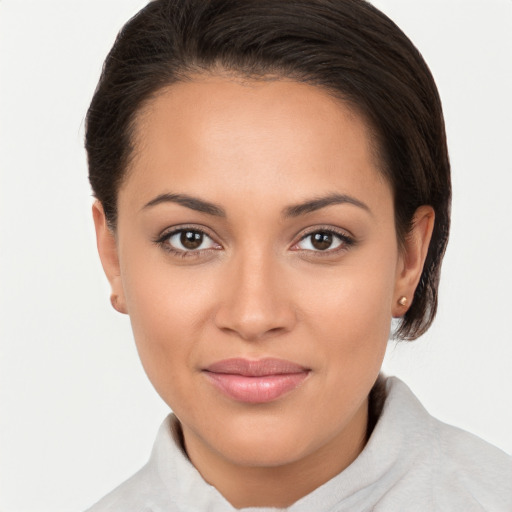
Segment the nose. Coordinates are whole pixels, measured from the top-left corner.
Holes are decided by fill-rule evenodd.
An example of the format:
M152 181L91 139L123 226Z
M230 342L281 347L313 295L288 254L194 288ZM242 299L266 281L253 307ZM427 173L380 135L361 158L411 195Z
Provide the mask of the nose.
M215 315L216 326L223 331L236 335L246 341L257 341L280 335L291 331L296 323L296 317L289 290L286 285L282 270L277 263L270 257L261 254L250 257L241 257L226 263L228 268L224 278L220 295L221 300Z

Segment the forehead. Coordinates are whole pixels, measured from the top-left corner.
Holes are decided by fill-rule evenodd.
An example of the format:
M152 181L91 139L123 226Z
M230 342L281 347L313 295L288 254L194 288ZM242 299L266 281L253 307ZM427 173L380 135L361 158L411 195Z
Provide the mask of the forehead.
M300 201L305 194L309 197L333 192L352 193L379 189L379 193L389 194L389 188L378 168L369 128L363 118L346 104L318 87L289 80L245 81L213 76L175 84L164 89L146 105L137 119L134 139L135 151L129 173L121 190L130 188L146 199L164 192L188 192L191 186L197 194L207 194L213 200L223 199L216 197L229 190L264 195L268 199L274 196Z

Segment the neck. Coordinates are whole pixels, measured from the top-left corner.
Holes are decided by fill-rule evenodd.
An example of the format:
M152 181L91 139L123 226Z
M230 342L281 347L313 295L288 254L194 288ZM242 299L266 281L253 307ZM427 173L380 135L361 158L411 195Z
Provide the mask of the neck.
M214 486L235 508L254 507L288 507L337 475L352 463L363 449L367 439L368 423L368 401L365 401L345 429L323 445L299 459L280 465L271 467L252 464L242 464L227 459L207 445L191 431L183 428L184 444L188 456L205 481Z

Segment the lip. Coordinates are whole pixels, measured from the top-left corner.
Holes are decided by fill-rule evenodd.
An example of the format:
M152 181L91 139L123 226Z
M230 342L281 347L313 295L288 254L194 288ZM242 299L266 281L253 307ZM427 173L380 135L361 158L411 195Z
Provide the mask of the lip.
M208 380L212 384L226 396L237 401L254 404L271 402L277 399L298 387L309 375L310 369L289 361L275 358L267 358L259 360L251 360L240 358L233 358L216 362L203 369L203 373Z

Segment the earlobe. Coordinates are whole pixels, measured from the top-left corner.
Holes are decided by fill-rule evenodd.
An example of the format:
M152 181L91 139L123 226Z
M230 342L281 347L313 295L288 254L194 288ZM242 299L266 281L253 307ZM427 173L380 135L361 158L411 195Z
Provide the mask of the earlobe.
M96 234L97 247L103 269L112 289L111 300L112 306L119 312L127 314L127 310L125 304L124 293L122 283L116 239L114 234L108 225L103 207L100 201L96 200L92 207L92 211Z
M406 313L412 302L416 288L420 280L427 254L434 226L435 218L435 212L431 206L425 205L418 208L414 215L411 231L406 238L399 261L399 265L397 269L397 279L395 289L395 299L393 303L392 314L395 318L401 317Z

